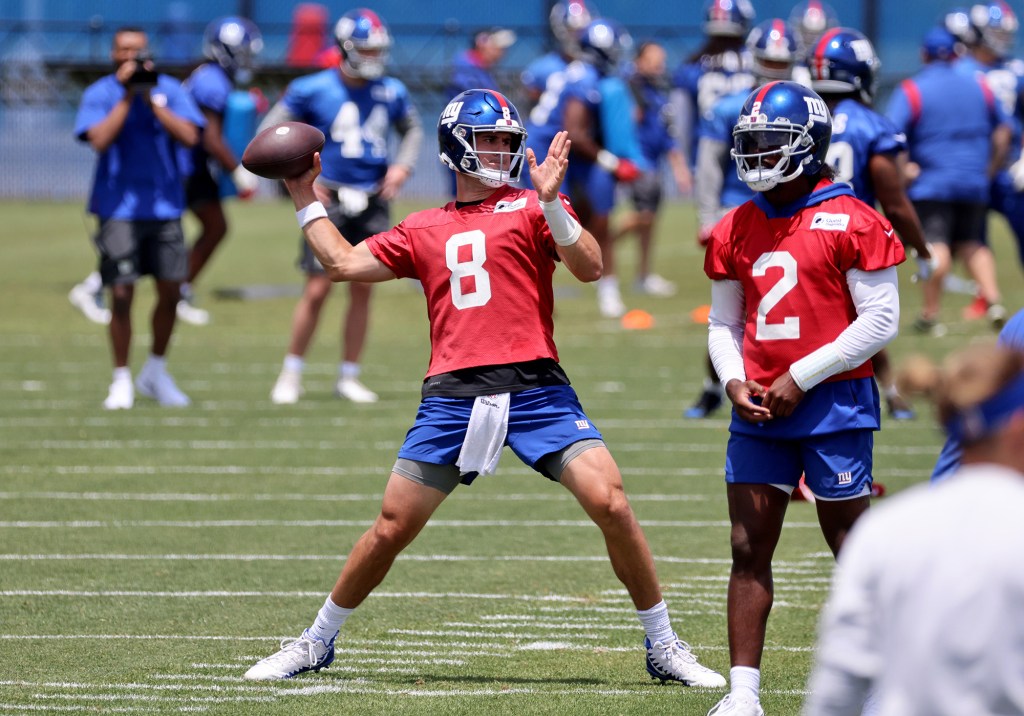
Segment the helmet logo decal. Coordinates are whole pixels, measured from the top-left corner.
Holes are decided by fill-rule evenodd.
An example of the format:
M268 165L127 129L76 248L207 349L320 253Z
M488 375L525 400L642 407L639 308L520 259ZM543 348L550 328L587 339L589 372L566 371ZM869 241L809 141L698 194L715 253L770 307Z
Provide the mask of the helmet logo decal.
M827 123L829 118L827 106L823 100L817 97L806 97L805 95L804 100L808 110L809 120L812 123L816 122L823 123Z
M459 101L450 103L443 112L440 119L440 123L444 125L450 125L456 121L464 103L465 102Z

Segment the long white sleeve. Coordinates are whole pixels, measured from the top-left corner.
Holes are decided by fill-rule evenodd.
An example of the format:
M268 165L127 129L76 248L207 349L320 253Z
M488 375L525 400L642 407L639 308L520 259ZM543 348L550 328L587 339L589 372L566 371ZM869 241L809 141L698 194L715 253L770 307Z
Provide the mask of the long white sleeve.
M744 305L744 291L741 283L733 280L714 280L712 284L712 301L709 316L709 353L716 372L724 386L730 379L746 380L742 352L745 316Z

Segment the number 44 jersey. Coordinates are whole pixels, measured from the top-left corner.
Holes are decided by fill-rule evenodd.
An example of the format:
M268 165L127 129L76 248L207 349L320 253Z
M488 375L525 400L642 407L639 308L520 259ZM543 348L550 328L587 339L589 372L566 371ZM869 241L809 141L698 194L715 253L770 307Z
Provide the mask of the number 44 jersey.
M848 185L822 180L811 194L782 209L771 206L761 194L730 212L715 227L705 255L705 273L713 280L737 281L743 286L745 323L742 353L746 377L768 387L796 361L837 338L857 317L847 280L847 272L852 269L870 272L898 265L905 260L904 250L887 219L856 198ZM830 378L830 382L873 375L869 361Z
M558 360L553 338L553 299L552 278L558 255L535 191L503 186L481 202L459 207L454 201L441 208L415 212L391 230L371 237L365 242L371 253L398 277L418 279L424 288L430 325L431 355L427 376L473 367L502 365L546 358ZM576 216L566 197L559 195L571 215Z

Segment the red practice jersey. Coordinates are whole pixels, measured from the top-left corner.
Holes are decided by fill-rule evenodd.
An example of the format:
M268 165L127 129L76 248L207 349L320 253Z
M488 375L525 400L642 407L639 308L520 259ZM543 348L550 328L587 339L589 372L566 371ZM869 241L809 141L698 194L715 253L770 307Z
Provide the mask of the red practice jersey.
M715 226L705 257L705 272L712 280L731 280L741 282L745 296L744 365L747 378L768 386L794 362L833 340L857 318L847 281L847 270L876 271L897 265L906 259L904 250L888 221L873 209L855 198L848 186L823 180L805 202L789 212L774 209L760 196L734 209ZM832 377L830 381L873 376L872 365L868 362Z
M473 367L510 364L546 358L558 361L553 336L553 299L552 278L557 258L556 248L535 191L503 186L480 204L456 208L454 201L441 208L413 213L393 229L365 240L370 252L397 276L418 279L424 287L431 335L431 357L427 376ZM561 197L570 212L575 216L565 197Z

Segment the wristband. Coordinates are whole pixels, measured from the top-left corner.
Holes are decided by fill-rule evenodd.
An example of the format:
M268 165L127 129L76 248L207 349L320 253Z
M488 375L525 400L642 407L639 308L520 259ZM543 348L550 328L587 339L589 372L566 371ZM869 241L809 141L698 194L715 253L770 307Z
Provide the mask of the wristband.
M320 218L327 218L328 214L326 209L320 201L316 201L297 211L296 216L301 229L313 221Z
M791 364L789 372L795 384L805 392L832 376L849 369L844 359L834 344L829 343L816 350Z
M615 173L619 166L620 160L616 155L605 149L601 149L597 154L596 163L603 169L610 173Z
M569 214L560 198L556 196L555 200L548 202L540 201L539 203L546 220L553 239L557 245L565 247L576 243L582 234L582 227L578 221Z

